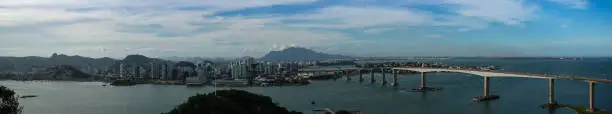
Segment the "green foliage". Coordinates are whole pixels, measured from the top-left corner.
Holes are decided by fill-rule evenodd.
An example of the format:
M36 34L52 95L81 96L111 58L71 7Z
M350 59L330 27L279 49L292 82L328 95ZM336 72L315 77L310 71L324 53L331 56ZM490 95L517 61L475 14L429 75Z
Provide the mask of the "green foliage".
M18 100L15 96L15 92L6 87L2 86L0 86L0 114L17 114L21 112L21 109L19 105Z
M171 111L166 114L302 114L297 112L289 112L286 108L280 107L273 103L270 97L263 96L250 93L245 91L239 90L219 90L213 93L205 94L199 94L195 96L190 97L187 102L180 105Z

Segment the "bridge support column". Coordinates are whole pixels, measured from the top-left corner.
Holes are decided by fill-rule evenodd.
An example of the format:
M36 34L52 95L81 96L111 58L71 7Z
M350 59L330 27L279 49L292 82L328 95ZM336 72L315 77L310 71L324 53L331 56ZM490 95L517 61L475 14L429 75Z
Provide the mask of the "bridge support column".
M484 95L482 96L488 96L489 94L489 84L490 80L489 82L489 77L484 77L484 88L483 92L484 90Z
M347 81L353 80L350 78L350 74L348 70L347 70L343 71L343 72L346 78L346 82Z
M335 71L334 74L334 81L336 81L338 79L339 75L340 75L338 71Z
M557 103L555 99L554 84L554 80L553 78L549 78L549 105L557 105Z
M425 77L426 73L425 72L421 72L420 79L420 88L425 89L423 88L427 88L426 85L426 78Z
M483 88L484 94L483 96L475 97L473 100L477 102L490 100L494 100L499 99L499 96L497 95L491 95L489 90L489 82L490 84L489 78L488 76L484 76L484 86Z
M388 82L386 78L386 72L384 68L381 68L382 77L381 84L383 86L385 86Z
M363 72L360 68L359 71L359 82L363 82L364 80L363 76Z
M589 81L589 107L588 111L593 112L595 112L596 111L595 104L594 96L595 92L594 94L595 90L595 82L593 81Z
M558 105L555 99L554 90L555 92L554 87L554 83L555 79L554 78L550 78L548 79L549 83L549 100L547 104L544 104L539 107L543 108L554 109L558 107Z
M399 71L397 70L393 70L393 77L391 86L394 87L396 87L400 84L396 81L399 80L397 78Z
M375 81L374 74L374 69L370 69L370 83L373 83L371 84L375 83L376 79Z
M421 83L420 81L420 87L415 89L411 89L410 92L420 92L433 91L437 91L442 90L442 88L428 87L427 88L426 79L426 72L421 72L420 78L421 80L420 79Z

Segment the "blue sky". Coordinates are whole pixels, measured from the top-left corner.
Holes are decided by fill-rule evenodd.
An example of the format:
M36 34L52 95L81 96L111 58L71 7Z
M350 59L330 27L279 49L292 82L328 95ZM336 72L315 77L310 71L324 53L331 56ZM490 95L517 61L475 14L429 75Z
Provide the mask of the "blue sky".
M261 56L272 50L279 50L287 47L296 46L304 47L323 52L356 56L612 56L612 13L612 1L608 0L383 0L196 0L0 0L0 53L4 56L49 56L52 52L95 57L113 57L120 58L128 54L140 54L156 57L179 56L220 57Z

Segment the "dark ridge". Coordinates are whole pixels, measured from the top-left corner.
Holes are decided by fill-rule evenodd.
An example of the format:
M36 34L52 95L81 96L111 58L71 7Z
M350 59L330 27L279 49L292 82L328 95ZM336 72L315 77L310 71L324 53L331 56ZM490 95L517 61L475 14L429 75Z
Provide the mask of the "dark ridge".
M317 52L305 48L297 47L292 47L279 51L272 51L267 54L263 57L260 59L267 60L278 61L299 60L320 60L341 59L350 59L354 57L352 57L340 55L335 55Z
M216 92L205 94L198 94L198 95L189 97L185 103L181 104L174 109L169 112L164 114L302 114L299 112L290 111L285 108L281 107L274 103L270 97L255 94L251 93L241 90L217 90Z

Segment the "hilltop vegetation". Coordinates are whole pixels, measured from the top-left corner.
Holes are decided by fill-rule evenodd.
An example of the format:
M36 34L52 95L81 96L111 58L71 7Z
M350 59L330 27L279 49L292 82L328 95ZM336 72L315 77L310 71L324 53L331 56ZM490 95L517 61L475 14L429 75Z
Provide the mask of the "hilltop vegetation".
M73 56L69 56L62 54L55 54L55 52L52 56L48 57L38 57L34 56L24 57L0 57L0 71L15 71L19 72L31 70L33 68L45 68L54 66L59 65L68 65L72 66L76 68L85 68L89 67L92 68L103 69L118 61L107 57L103 58L92 58L79 56L77 55Z
M255 94L240 90L219 90L213 93L203 94L199 94L195 96L189 97L187 102L181 104L166 114L301 114L300 112L288 111L286 108L280 107L273 103L270 97Z
M21 108L19 105L18 99L15 96L15 92L4 86L0 86L0 114L18 114L21 112Z
M35 80L86 80L91 78L92 76L77 69L72 66L68 65L59 65L47 68L46 69L36 73L33 78Z

